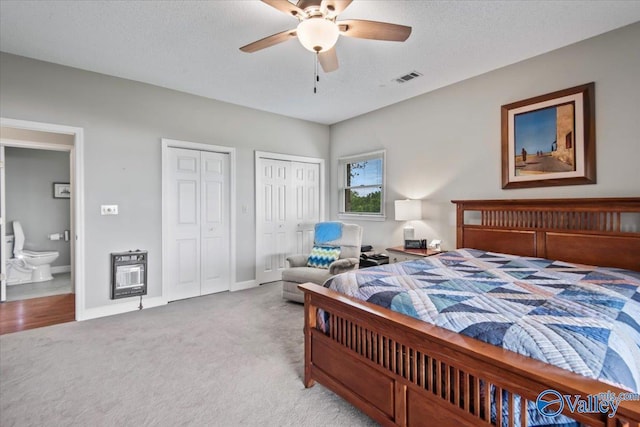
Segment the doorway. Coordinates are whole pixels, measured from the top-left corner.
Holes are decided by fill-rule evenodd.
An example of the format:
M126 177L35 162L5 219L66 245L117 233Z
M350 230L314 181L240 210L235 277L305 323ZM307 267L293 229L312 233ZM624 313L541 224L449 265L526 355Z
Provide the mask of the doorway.
M226 147L163 139L163 292L169 302L229 290L235 278L234 192L235 149Z
M70 200L68 192L56 194L55 190L66 190L70 180L70 156L68 150L48 150L6 146L0 143L0 150L4 150L5 227L6 239L1 249L6 251L7 274L6 301L16 301L40 297L73 293L73 284L71 275ZM25 260L14 257L14 250L23 250L35 251L34 262L46 262L44 266L33 266ZM73 144L73 138L67 135L69 144Z
M282 269L288 268L286 258L293 254L309 253L313 245L314 224L322 220L324 211L324 160L322 159L262 152L256 152L255 170L256 184L256 280L258 284L281 280Z
M58 188L70 193L67 202L69 206L69 229L52 230L48 238L63 240L67 238L69 250L66 256L68 264L63 266L53 266L54 273L67 273L72 290L71 299L65 298L65 310L71 312L62 316L58 311L49 325L71 319L82 320L84 311L84 258L83 159L83 129L69 126L2 118L0 124L2 131L0 143L0 202L0 241L2 245L0 256L1 280L0 299L9 314L8 303L13 306L14 302L6 303L7 297L7 258L12 255L7 253L6 238L7 231L6 168L5 150L23 149L28 150L44 150L52 152L63 152L68 158L68 181L62 182L63 186ZM54 186L52 181L49 197L54 198ZM36 306L51 307L51 300L46 304L41 303ZM33 311L20 309L17 313L33 313ZM47 314L40 312L35 314L40 317ZM66 319L58 321L54 319ZM41 300L37 298L32 301ZM22 303L28 300L17 302Z

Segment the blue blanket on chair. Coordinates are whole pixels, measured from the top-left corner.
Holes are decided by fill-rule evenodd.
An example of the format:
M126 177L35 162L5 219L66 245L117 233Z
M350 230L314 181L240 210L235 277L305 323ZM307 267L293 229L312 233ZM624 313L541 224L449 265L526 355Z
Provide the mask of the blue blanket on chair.
M314 239L316 244L321 244L333 241L339 239L342 235L342 222L322 222L315 225L315 234Z

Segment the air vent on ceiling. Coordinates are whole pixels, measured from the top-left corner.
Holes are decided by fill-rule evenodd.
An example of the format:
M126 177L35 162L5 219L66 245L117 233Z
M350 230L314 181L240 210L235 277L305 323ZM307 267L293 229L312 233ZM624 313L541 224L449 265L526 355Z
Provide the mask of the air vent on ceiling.
M419 77L423 75L417 71L413 71L409 73L398 78L394 79L397 83L405 83L409 81Z

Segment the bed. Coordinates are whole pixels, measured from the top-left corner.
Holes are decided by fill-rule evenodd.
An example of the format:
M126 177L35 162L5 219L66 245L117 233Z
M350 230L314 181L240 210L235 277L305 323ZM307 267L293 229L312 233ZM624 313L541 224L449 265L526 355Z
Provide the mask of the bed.
M531 417L531 406L555 396L550 394L537 403L538 396L546 390L555 390L559 395L586 396L608 391L620 393L634 389L619 378L598 379L590 378L437 326L327 288L311 284L304 284L299 287L305 294L305 386L310 387L317 381L343 397L382 425L481 425L514 426L540 425L541 420ZM596 265L613 268L615 274L626 268L628 277L637 278L640 270L640 198L600 198L596 199L563 199L454 201L457 207L457 248L469 248L461 255L452 252L449 257L477 254L520 256L529 261L532 257L558 261L557 266L566 267L565 263ZM572 423L593 426L640 426L640 400L621 401L615 414L571 411L570 405L564 404L560 414L568 418L554 418L553 422L568 425Z

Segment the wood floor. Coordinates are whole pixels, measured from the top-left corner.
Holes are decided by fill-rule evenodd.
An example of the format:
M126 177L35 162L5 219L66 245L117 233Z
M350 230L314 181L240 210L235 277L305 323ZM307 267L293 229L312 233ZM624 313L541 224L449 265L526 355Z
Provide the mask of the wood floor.
M0 335L30 329L62 323L73 321L75 320L75 294L65 294L46 297L35 298L18 301L0 303Z

